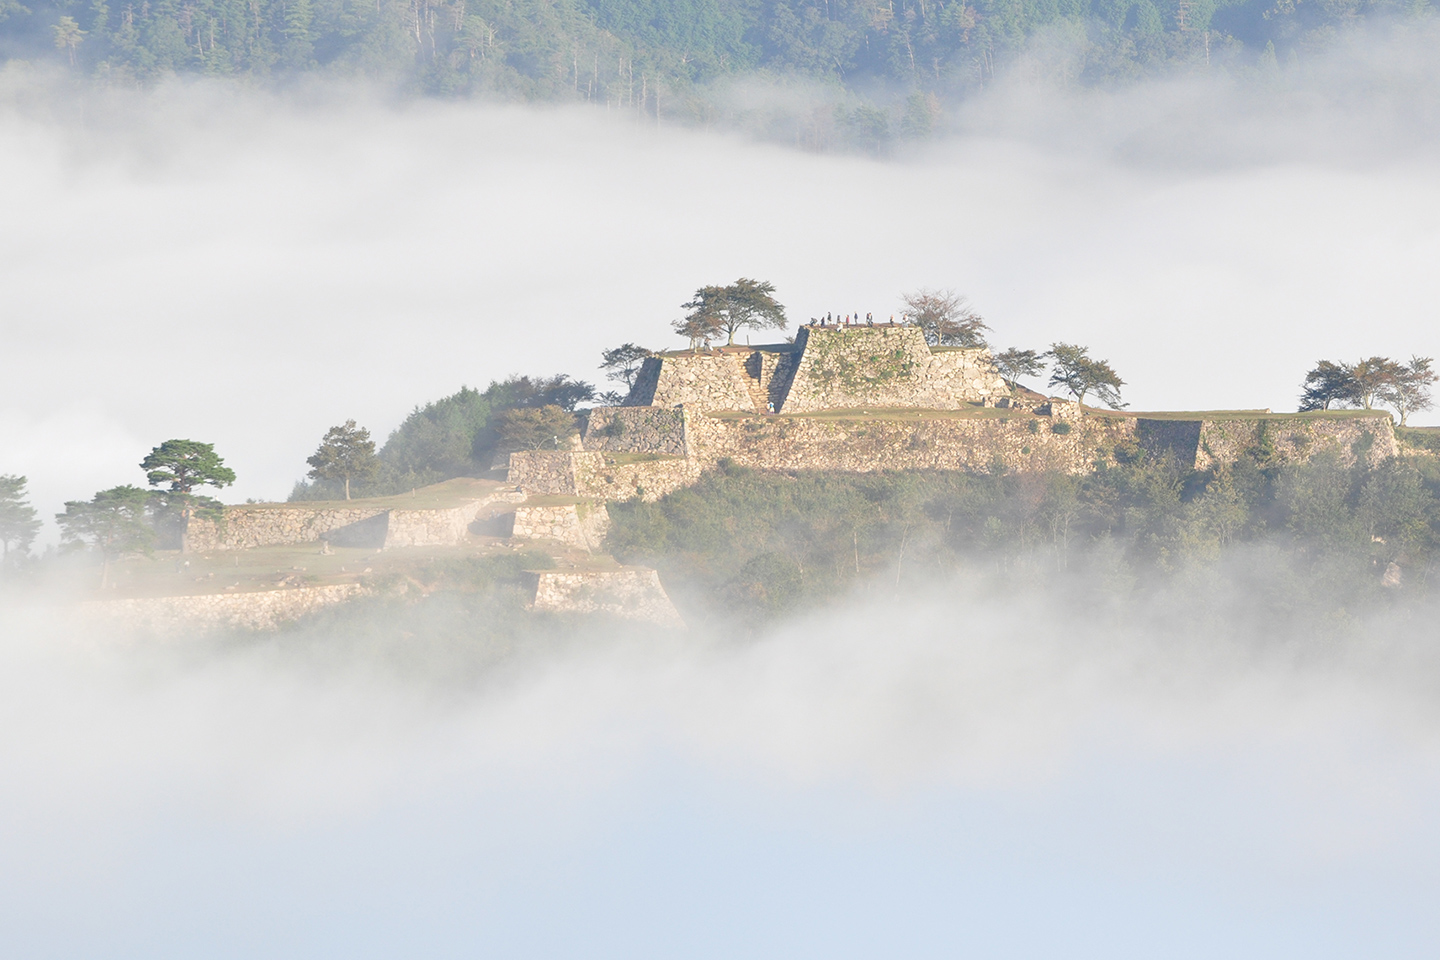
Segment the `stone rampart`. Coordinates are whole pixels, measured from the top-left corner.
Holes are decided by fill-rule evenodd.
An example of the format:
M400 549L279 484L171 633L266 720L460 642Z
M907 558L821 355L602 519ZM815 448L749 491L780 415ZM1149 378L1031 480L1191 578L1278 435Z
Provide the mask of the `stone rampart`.
M461 543L467 539L470 525L474 522L481 507L492 501L474 501L455 508L426 510L394 509L389 511L388 530L383 544L385 548L398 547L449 545Z
M551 540L593 552L599 550L610 527L610 518L604 504L581 503L558 505L520 505L515 511L511 536L518 539L540 539Z
M587 411L582 432L583 448L588 451L648 453L671 456L685 456L689 453L686 441L686 412L678 407L640 406L598 407Z
M370 506L349 508L282 506L265 504L226 506L222 521L196 517L191 520L187 535L189 550L199 552L237 549L326 541L334 545L380 549L394 547L450 545L463 542L479 510L488 503L514 495L504 493L468 502L452 508L432 509L407 509Z
M368 592L362 585L351 583L277 590L92 601L84 605L87 612L103 616L128 628L150 630L164 633L232 627L259 630L267 630L333 605L361 596Z
M385 508L373 507L320 508L267 505L227 506L220 521L197 517L191 519L187 532L188 547L193 551L229 550L318 541L335 531L360 526L356 532L374 540L374 533L365 524L366 520L379 529L376 546L383 544L385 532Z
M952 410L1009 396L1009 387L998 374L987 349L929 348L919 327L886 325L875 327L802 327L795 342L801 354L781 410L791 414L829 409L908 408Z
M645 360L625 405L667 407L689 404L702 411L764 411L764 401L758 382L751 379L745 367L750 350L743 348L723 348L705 351L677 352L649 357Z
M888 470L1057 471L1080 475L1091 470L1097 458L1105 458L1117 443L1126 441L1133 431L1129 421L1091 417L1077 423L1054 424L1047 418L1028 416L1005 417L912 419L906 418L836 419L803 417L695 418L692 424L692 443L699 457L708 464L725 458L745 467L769 470L828 470L866 472Z
M1207 470L1219 464L1233 462L1248 450L1255 450L1277 463L1302 462L1323 451L1334 450L1347 465L1360 461L1372 467L1398 453L1392 420L1387 413L1368 417L1323 418L1266 418L1255 420L1204 420L1199 436L1194 469Z
M694 458L629 459L632 455L614 455L597 452L529 451L513 453L510 458L507 481L533 494L546 495L553 494L603 501L623 501L638 499L651 502L698 479L702 464Z
M547 571L536 574L536 587L533 610L562 613L594 614L598 613L675 628L683 628L685 624L662 586L657 572L653 569L632 568L616 571L588 572L559 572Z

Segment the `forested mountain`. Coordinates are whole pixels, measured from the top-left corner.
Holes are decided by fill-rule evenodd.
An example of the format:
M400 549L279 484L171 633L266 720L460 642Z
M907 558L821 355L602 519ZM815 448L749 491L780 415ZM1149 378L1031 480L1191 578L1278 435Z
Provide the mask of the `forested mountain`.
M1079 54L1066 59L1071 80L1128 78L1184 65L1254 64L1304 51L1347 25L1379 17L1405 22L1429 16L1426 0L23 0L0 0L0 53L8 58L49 59L101 79L147 82L171 73L280 78L313 71L403 80L434 95L489 91L522 98L593 101L663 116L704 114L706 100L695 93L717 79L748 71L819 80L888 99L956 92L996 77L1027 46L1060 45ZM926 113L912 102L908 126L925 125Z

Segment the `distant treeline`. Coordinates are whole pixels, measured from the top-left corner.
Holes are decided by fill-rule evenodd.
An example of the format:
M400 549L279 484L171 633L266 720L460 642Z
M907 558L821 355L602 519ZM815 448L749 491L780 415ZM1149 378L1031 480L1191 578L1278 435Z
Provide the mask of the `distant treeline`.
M485 475L499 450L546 448L566 441L576 433L575 406L596 397L594 385L562 375L545 378L519 376L491 383L484 391L462 386L459 392L416 408L392 433L364 471L351 482L355 496L379 496L403 492L456 477ZM344 497L344 481L335 477L296 482L289 500L326 500Z
M523 98L591 101L657 115L703 115L709 108L695 90L717 79L752 71L838 83L859 91L887 90L919 96L900 113L850 112L839 119L866 134L924 133L930 121L926 98L987 82L1026 49L1063 47L1080 55L1065 58L1066 79L1081 81L1135 77L1180 65L1265 64L1287 59L1370 17L1411 22L1429 16L1423 0L909 0L294 0L0 0L0 51L6 58L51 59L102 79L145 82L173 73L276 78L318 70L386 79L402 78L421 90L440 95L492 91Z

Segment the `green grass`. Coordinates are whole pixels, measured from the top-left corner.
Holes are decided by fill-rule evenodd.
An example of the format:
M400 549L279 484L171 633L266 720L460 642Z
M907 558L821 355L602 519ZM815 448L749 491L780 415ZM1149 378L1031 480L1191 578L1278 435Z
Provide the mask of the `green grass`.
M968 419L1006 419L1032 417L1031 412L1015 409L973 406L955 410L943 410L908 408L852 408L766 415L740 411L718 411L705 414L717 419L728 420L741 419L786 420L865 421L912 421Z
M604 452L603 455L607 463L616 464L626 464L680 460L685 458L679 456L671 455L647 453L615 452L617 453Z
M506 486L502 481L463 477L419 488L412 493L370 498L357 498L350 500L311 500L233 505L249 509L299 509L304 510L350 508L400 509L446 509L460 506L470 501L483 498Z
M1105 417L1135 419L1190 421L1199 420L1215 421L1236 420L1331 420L1389 417L1387 412L1379 410L1342 410L1299 412L1272 412L1261 409L1243 410L1148 411L1124 411L1104 410L1086 406L1085 414Z

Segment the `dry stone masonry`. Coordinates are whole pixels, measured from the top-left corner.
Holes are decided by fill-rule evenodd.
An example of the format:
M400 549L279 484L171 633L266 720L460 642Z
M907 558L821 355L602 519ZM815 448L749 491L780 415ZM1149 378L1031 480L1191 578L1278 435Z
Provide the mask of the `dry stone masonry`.
M331 606L363 595L369 591L362 585L350 583L277 590L93 601L86 604L87 612L101 615L128 628L167 634L222 628L268 630Z
M657 572L652 569L631 568L617 571L581 572L540 572L536 574L536 589L533 609L541 611L583 614L601 614L651 623L670 628L683 628L685 624L662 586Z
M946 410L961 409L972 403L991 404L1010 395L1009 387L997 372L988 350L928 346L919 328L884 324L879 326L802 326L793 344L725 348L660 354L647 359L625 404L630 407L673 407L685 404L699 411L800 412L865 407L899 407Z
M516 508L511 536L516 539L550 540L594 552L599 551L610 528L610 518L604 504L584 502L575 504L551 505L521 505Z
M530 451L510 454L507 481L533 495L561 495L603 501L625 501L637 499L652 502L697 480L703 465L696 459L633 454L610 455L598 452Z
M306 507L289 504L254 504L227 506L220 521L197 517L190 520L187 535L191 551L233 550L323 541L336 545L380 549L393 547L454 545L464 540L480 509L494 502L523 500L524 496L507 490L448 509L407 509L372 506L340 507Z

